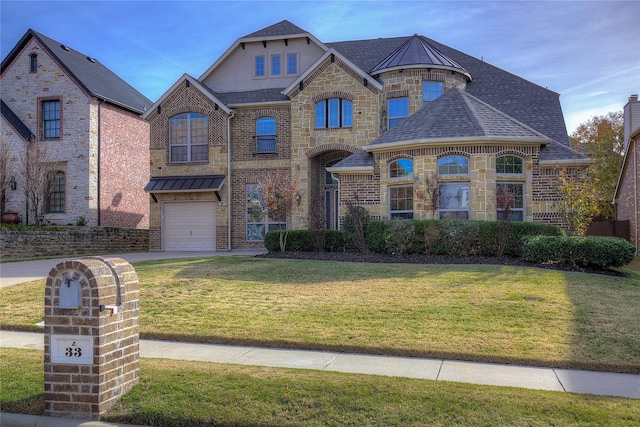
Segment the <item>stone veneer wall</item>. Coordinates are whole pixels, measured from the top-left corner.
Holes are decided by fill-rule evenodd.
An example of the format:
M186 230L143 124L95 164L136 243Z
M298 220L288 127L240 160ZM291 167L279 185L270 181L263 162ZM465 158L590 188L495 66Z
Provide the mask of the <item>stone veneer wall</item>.
M77 255L140 252L149 252L149 231L145 229L113 228L109 227L70 227L60 231L24 231L4 230L0 231L0 251L2 259L18 259L38 257L47 257Z
M627 148L628 152L627 159L623 172L620 179L619 196L617 203L618 215L619 220L630 220L630 238L632 243L640 250L640 220L639 216L640 208L640 195L636 186L640 179L640 151L636 140L631 140Z

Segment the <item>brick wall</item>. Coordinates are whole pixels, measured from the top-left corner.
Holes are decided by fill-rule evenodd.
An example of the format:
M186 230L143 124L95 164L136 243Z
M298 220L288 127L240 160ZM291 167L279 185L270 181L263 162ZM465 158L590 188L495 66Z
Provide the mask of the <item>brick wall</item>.
M62 231L24 231L2 230L0 234L0 251L3 259L19 259L37 257L46 257L76 255L138 252L149 252L149 230L143 229L112 228L108 227L70 227Z

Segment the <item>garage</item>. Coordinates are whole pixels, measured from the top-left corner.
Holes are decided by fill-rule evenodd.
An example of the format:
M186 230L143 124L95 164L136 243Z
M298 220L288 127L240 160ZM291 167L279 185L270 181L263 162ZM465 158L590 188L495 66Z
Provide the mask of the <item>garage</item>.
M167 202L163 203L163 249L166 251L215 251L216 247L216 202L202 202Z

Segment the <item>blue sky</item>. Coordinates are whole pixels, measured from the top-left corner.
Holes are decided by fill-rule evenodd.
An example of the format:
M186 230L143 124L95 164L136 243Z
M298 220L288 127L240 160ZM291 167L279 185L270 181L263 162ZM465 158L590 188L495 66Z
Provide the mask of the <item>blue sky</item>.
M402 36L421 34L499 67L559 93L569 133L593 116L621 110L630 95L640 93L640 1L487 1L457 1L437 2L405 0L401 1L250 1L236 0L214 1L13 1L1 0L0 5L0 55L3 59L26 31L31 28L100 61L154 102L184 73L198 77L238 38L285 19L308 31L324 42Z

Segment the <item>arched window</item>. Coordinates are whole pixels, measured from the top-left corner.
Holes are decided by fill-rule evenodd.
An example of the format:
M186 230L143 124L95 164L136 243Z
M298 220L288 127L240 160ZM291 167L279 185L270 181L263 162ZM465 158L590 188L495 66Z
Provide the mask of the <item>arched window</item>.
M451 155L438 159L438 175L465 175L469 174L469 158L459 155Z
M46 206L46 213L63 213L65 210L65 173L61 171L55 171L50 174L47 183Z
M394 161L389 164L389 178L404 178L413 176L413 164L412 160L408 159L401 159Z
M520 157L512 155L506 155L496 158L496 174L523 174L524 170L523 165L523 159Z
M276 119L271 117L263 117L256 120L256 153L276 153Z
M183 113L169 118L169 128L170 162L208 162L208 117L197 113Z
M352 102L346 99L338 98L329 98L316 103L315 108L315 128L327 128L352 127Z

